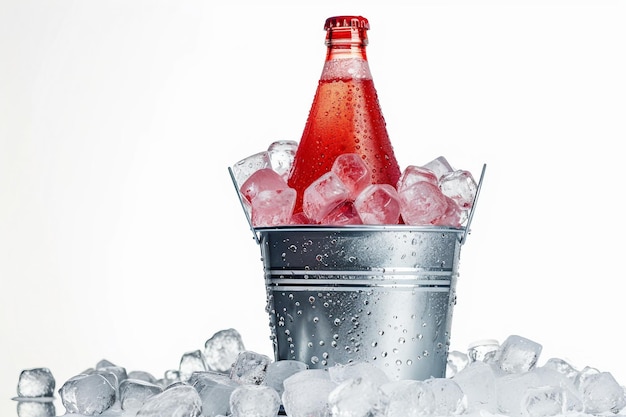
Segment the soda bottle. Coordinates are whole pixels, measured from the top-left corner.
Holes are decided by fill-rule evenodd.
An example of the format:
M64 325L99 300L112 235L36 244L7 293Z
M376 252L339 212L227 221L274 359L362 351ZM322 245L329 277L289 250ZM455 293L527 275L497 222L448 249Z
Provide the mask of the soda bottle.
M337 16L328 18L325 23L327 52L322 72L310 111L295 157L288 181L289 186L297 190L297 198L294 213L302 212L302 201L304 190L315 180L330 170L336 157L345 153L358 153L371 171L372 183L396 185L401 173L388 134L374 85L366 54L367 34L369 23L366 18L359 16Z

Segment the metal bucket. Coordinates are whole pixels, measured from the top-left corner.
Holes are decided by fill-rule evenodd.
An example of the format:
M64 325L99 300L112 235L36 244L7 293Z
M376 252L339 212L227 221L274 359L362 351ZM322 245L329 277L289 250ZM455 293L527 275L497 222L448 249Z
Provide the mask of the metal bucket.
M456 300L455 286L458 275L460 249L467 237L486 168L484 164L477 191L465 228L394 225L368 225L332 227L312 226L253 227L233 174L229 171L255 239L260 246L264 268L271 336L276 360L296 360L304 362L311 368L323 368L360 361L375 364L393 380L409 379L424 380L433 377L445 377L453 310Z
M450 340L450 332L461 243L465 230L445 227L369 226L319 227L300 227L257 228L264 267L270 323L276 360L293 359L307 363L310 368L320 368L357 361L367 361L379 366L393 379L426 379L430 377L444 377Z

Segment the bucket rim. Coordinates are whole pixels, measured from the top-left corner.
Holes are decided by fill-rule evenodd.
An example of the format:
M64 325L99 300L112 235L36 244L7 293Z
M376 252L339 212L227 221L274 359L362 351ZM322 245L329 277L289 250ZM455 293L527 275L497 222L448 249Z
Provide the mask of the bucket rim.
M279 226L257 227L253 228L253 230L260 233L294 231L310 231L331 232L354 231L374 232L379 231L405 231L428 232L465 233L466 227L440 226L414 225L351 225L333 226L314 224L316 225L285 225Z

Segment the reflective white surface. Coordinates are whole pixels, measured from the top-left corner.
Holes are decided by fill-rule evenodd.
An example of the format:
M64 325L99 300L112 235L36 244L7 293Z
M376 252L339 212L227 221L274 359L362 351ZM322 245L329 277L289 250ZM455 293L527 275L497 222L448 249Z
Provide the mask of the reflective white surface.
M625 3L617 1L425 1L407 2L390 0L383 5L324 1L297 7L286 1L217 3L202 1L63 1L3 0L0 4L0 213L0 415L14 414L17 378L21 369L49 366L58 384L105 358L130 370L145 370L160 376L167 369L176 368L183 352L199 349L214 332L230 326L240 331L248 349L271 355L260 254L233 191L226 168L243 157L264 149L274 140L300 138L325 55L323 20L336 14L362 14L371 21L367 55L400 165L421 164L443 154L453 166L479 174L483 163L489 166L470 235L462 250L451 348L463 351L473 340L519 334L544 345L541 362L558 355L580 368L588 365L609 372L626 385L626 363L622 355L624 221L622 217L624 115L626 111Z

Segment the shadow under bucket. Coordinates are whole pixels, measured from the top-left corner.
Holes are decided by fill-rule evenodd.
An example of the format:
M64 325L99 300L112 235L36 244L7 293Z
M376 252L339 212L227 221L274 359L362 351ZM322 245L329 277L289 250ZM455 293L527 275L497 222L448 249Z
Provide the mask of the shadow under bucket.
M276 360L292 359L307 363L310 368L321 368L353 362L366 361L377 365L393 379L423 379L445 376L453 306L456 298L455 291L461 244L466 229L439 227L381 226L348 226L336 227L305 226L295 227L257 228L264 267L271 330Z

